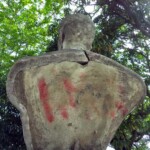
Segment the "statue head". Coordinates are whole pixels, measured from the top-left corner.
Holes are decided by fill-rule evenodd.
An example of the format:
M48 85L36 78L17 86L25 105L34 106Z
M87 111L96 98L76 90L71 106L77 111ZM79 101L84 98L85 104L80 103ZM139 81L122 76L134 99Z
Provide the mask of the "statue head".
M60 26L59 37L58 44L58 48L59 50L64 49L69 49L86 50L91 50L93 41L95 36L95 29L94 24L91 19L87 16L82 14L73 14L75 15L70 15L63 19Z

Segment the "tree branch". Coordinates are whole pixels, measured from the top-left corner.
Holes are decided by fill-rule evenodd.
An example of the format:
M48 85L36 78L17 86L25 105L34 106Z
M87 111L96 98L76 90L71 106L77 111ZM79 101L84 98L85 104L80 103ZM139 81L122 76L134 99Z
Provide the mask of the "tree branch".
M145 36L150 37L150 21L149 23L147 19L146 21L144 14L140 8L140 6L134 4L135 0L112 0L114 1L104 0L106 1L97 0L97 4L102 6L106 5L108 6L112 13L113 14L117 14L123 18L129 23L137 29L139 29Z

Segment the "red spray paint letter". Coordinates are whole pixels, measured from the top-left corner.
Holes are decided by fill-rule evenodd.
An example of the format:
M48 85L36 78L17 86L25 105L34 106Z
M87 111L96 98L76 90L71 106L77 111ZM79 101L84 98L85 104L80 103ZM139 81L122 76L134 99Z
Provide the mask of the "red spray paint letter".
M65 88L68 93L69 99L69 103L71 107L75 107L76 105L73 95L72 95L74 91L75 93L76 89L75 87L70 80L66 79L64 79L63 82Z
M63 118L64 119L68 119L69 116L66 108L64 107L63 107L59 110L61 111L61 115Z
M48 88L47 84L46 83L44 78L41 78L38 83L38 87L39 91L40 99L42 103L44 109L45 115L48 121L50 122L54 121L54 118L51 106L50 105L48 102L49 97Z
M128 113L128 110L123 102L119 101L120 102L116 102L116 107L119 112L120 112L123 117Z

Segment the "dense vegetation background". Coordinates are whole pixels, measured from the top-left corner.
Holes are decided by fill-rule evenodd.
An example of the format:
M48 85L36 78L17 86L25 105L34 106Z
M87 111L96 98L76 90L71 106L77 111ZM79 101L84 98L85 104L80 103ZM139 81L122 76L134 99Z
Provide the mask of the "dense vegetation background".
M22 134L22 129L18 111L10 104L7 98L5 86L7 75L12 65L19 59L26 56L36 56L49 51L57 50L57 39L59 24L62 18L67 15L73 13L83 13L89 15L94 21L96 28L96 36L93 45L93 51L102 54L115 60L133 70L143 78L147 87L147 95L143 103L129 115L126 118L118 130L111 144L116 150L148 150L147 143L150 139L150 1L148 0L63 0L1 0L0 3L0 149L7 150L24 150L25 148L24 142Z

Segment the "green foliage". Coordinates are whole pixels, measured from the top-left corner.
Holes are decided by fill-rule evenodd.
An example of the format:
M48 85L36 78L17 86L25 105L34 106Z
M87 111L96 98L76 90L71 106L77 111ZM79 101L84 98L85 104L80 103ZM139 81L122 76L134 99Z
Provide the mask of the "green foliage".
M54 20L58 13L61 18L60 8L62 7L63 2L58 0L54 1L51 0L47 1L40 0L38 1L27 0L19 1L21 0L16 1L14 0L12 1L8 0L4 1L2 0L0 3L0 8L1 12L0 19L1 21L0 26L0 30L1 40L0 45L1 49L0 54L1 66L4 66L3 67L2 71L5 68L9 69L8 68L18 59L25 56L39 55L41 53L45 51L46 46L48 42L51 38L47 36L47 29L50 23L54 22L56 20ZM52 34L51 37L53 36Z
M0 26L0 60L0 136L0 149L18 150L22 150L26 149L25 146L22 133L22 129L21 122L19 116L19 112L8 102L5 88L6 78L11 66L19 59L26 56L33 56L41 54L39 53L44 53L49 42L53 40L54 35L56 31L52 31L48 36L47 32L50 24L56 24L56 19L58 15L60 19L63 15L60 11L63 5L63 1L59 0L37 0L39 1L33 0L0 0L0 21L1 19Z

